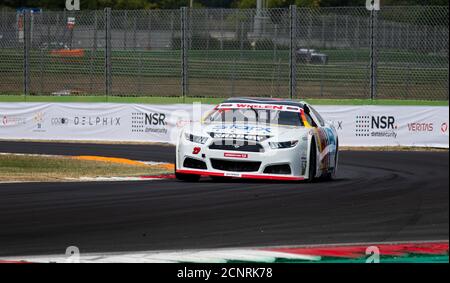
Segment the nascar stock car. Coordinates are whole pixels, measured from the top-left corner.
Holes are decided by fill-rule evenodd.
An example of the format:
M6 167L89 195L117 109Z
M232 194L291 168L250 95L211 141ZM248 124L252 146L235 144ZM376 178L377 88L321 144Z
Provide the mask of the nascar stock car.
M289 181L312 181L316 179L334 179L338 166L338 136L334 126L325 121L315 109L306 103L289 100L284 100L264 98L231 98L218 105L200 122L188 125L181 132L177 142L175 171L176 179L193 182L199 180L201 176L208 176L214 179L221 179L238 178Z

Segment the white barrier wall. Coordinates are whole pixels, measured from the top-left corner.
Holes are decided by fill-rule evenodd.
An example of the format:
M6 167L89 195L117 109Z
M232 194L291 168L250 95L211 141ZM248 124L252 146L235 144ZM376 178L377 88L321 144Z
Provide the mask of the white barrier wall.
M158 105L95 103L0 103L0 139L72 140L163 142L175 143L179 130L191 120L197 121L208 111L212 109L213 105ZM316 108L324 118L334 124L339 133L340 144L344 146L408 146L449 148L449 107L395 106L317 106Z

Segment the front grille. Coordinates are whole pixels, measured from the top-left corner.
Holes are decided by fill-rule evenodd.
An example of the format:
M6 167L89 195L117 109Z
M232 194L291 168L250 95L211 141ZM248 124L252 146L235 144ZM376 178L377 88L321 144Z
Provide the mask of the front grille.
M206 163L202 161L191 158L190 159L189 157L184 160L183 167L187 168L198 169L207 169Z
M262 162L241 161L231 161L216 159L211 159L211 163L213 168L217 170L227 171L240 172L255 172L259 170L261 163Z
M264 152L264 151L263 147L259 144L251 143L239 141L235 142L229 140L227 141L217 141L213 143L213 144L209 146L209 149L214 150L234 151L249 152Z
M284 165L274 165L268 166L264 169L264 173L269 174L279 174L290 175L291 173L291 169L290 165L286 164L282 164Z

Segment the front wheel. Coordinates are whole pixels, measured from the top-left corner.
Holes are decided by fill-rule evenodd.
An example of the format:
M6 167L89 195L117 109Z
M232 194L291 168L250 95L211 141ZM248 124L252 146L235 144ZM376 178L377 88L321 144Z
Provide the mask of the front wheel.
M201 176L199 175L189 174L175 173L175 176L177 180L188 182L197 182L199 181Z
M175 178L178 180L188 182L197 182L199 181L201 176L200 175L190 174L177 173L176 171L177 165L176 161L175 164Z

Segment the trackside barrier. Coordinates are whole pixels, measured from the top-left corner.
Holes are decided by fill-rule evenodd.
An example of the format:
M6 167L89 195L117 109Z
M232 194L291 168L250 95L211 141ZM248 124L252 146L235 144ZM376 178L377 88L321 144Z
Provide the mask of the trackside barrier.
M85 103L0 103L0 139L60 140L158 142L175 143L183 127L191 121L199 121L206 113L212 109L214 105L186 104L164 105L125 104L103 103L93 104ZM323 117L335 126L339 134L339 141L341 146L405 146L449 148L449 107L401 106L317 106L316 109L321 113Z

